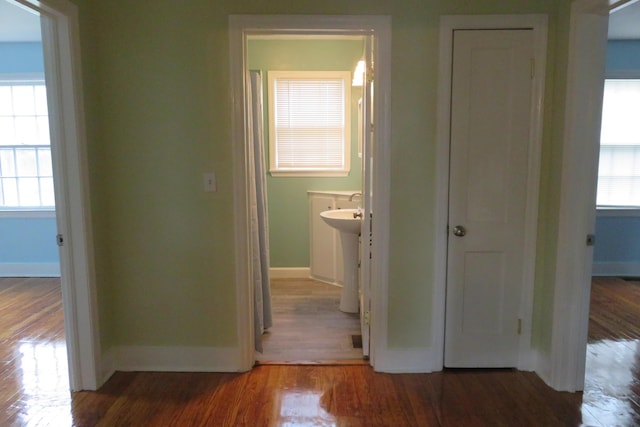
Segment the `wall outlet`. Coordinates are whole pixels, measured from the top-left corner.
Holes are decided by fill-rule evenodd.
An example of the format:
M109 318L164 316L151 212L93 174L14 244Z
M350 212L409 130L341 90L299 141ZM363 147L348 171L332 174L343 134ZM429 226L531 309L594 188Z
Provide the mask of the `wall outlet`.
M217 190L217 186L216 177L214 172L208 172L210 173L205 173L203 174L204 186L204 191L207 192L216 192Z

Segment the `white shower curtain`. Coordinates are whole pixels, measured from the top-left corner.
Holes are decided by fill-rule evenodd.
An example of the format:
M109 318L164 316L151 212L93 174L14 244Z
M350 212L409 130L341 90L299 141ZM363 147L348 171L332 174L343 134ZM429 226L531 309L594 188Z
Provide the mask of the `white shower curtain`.
M266 171L263 147L263 104L262 79L260 71L250 71L250 80L249 89L250 95L249 110L250 130L250 147L248 151L250 176L250 191L249 200L251 220L252 254L252 271L254 291L254 313L255 345L256 351L262 351L262 335L264 330L272 326L271 294L270 290L269 263L268 222L266 184Z

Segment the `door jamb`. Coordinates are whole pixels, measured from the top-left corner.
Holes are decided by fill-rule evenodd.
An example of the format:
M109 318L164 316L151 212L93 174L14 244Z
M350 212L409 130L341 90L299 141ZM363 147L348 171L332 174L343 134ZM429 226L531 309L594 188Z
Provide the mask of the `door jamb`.
M567 74L567 90L563 141L562 172L560 191L558 234L556 253L555 287L553 298L553 316L551 333L551 347L548 361L542 354L537 369L543 379L556 390L576 391L583 388L584 380L593 250L586 245L586 235L593 232L595 221L595 201L604 72L609 6L615 6L622 2L602 0L575 0L571 9Z
M253 325L253 290L251 286L249 218L247 214L248 194L247 154L249 141L246 134L246 81L241 70L246 69L246 39L251 34L285 33L298 34L358 34L375 36L376 61L374 65L374 73L376 81L376 94L374 110L376 131L376 141L373 154L374 169L373 188L374 193L372 211L376 212L373 228L376 244L372 250L376 262L372 264L371 285L371 349L370 362L375 368L386 363L388 304L388 270L390 199L390 107L391 21L390 16L357 15L329 16L325 15L230 15L229 20L230 74L231 86L234 195L234 209L236 308L237 336L239 351L239 370L250 370L255 363L255 355Z
M55 185L57 228L64 237L64 244L60 249L60 265L66 342L69 371L69 383L72 391L95 390L104 382L106 375L100 375L100 351L94 264L93 244L86 151L86 137L84 125L84 105L81 81L80 46L77 6L67 0L12 0L15 5L37 12L41 15L44 62L49 109L57 120L50 120Z
M535 75L533 79L531 99L531 126L529 142L528 177L525 222L525 244L523 278L523 287L520 305L520 314L522 321L522 331L519 347L519 358L517 368L523 370L532 370L534 365L530 347L532 329L531 321L532 317L536 246L543 119L543 102L546 65L547 15L452 15L442 17L440 23L440 37L436 166L436 213L434 223L435 248L434 255L434 296L432 306L432 342L434 357L439 357L434 363L441 370L443 366L445 327L445 299L446 295L449 188L449 150L450 142L451 84L453 33L455 29L532 29L534 36Z

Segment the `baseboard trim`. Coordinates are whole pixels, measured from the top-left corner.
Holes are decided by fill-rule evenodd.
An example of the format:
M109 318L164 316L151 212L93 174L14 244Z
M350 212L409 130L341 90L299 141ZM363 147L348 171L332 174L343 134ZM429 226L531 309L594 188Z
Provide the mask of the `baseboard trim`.
M393 373L426 373L440 371L443 369L442 362L442 354L438 357L431 348L410 348L406 349L388 349L376 351L374 365L374 370L378 372Z
M270 277L274 279L292 278L296 279L299 278L310 278L310 267L293 267L289 268L283 267L270 267Z
M640 276L640 262L594 262L593 265L592 276L613 276L636 277Z
M102 353L100 361L100 382L97 386L98 389L107 382L116 371L116 355L115 349L112 347L106 351Z
M548 356L539 350L532 349L531 353L533 361L535 367L534 371L545 383L551 387L553 387L551 380L551 371L550 364L551 364L549 356Z
M115 370L124 371L148 371L171 372L239 372L243 370L239 363L240 357L238 348L198 347L170 347L148 346L121 346L115 349Z
M60 277L60 267L59 263L0 263L0 277Z

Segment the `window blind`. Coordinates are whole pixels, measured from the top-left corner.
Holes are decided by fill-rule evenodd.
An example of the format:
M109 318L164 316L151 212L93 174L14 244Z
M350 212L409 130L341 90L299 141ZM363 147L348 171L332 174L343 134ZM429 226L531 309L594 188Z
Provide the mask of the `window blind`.
M605 83L605 88L604 92L597 194L597 206L640 207L640 121L637 114L640 109L640 79L607 79Z
M283 76L275 75L271 83L273 103L271 122L272 129L270 143L271 171L348 171L347 105L346 100L346 84L344 76L328 77L305 77L301 71L297 77L296 73L291 72Z

